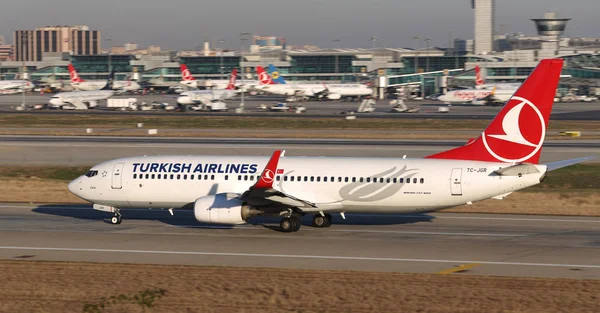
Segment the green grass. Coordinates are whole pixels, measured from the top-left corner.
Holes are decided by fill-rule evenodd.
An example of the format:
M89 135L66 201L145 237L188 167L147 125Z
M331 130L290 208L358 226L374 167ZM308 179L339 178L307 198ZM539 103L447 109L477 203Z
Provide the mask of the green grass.
M541 184L527 189L527 191L555 191L568 192L575 191L600 192L600 164L580 164L550 172L549 172L545 181ZM46 179L66 181L72 180L88 171L89 167L85 166L72 167L66 166L45 166L23 167L12 167L4 166L0 168L0 179L11 178L27 178L36 177L42 179Z

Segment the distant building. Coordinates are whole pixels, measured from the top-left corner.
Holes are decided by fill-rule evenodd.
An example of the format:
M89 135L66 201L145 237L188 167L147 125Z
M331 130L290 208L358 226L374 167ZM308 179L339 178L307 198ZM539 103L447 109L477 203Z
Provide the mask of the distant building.
M493 51L494 19L494 0L472 0L472 7L475 12L475 25L474 53L478 55L490 53Z
M13 55L13 45L11 45L5 44L4 40L4 36L0 36L0 62L5 61L12 60Z
M43 53L48 53L67 52L71 54L82 55L96 55L101 53L101 42L100 31L96 30L90 30L88 26L82 25L74 26L50 26L34 29L36 30L15 30L14 35L15 60L20 61L41 61Z
M282 37L270 36L253 36L252 43L250 50L252 51L267 50L286 49L286 39Z
M129 43L125 43L124 48L125 51L129 51L138 50L138 45L134 43L128 42Z

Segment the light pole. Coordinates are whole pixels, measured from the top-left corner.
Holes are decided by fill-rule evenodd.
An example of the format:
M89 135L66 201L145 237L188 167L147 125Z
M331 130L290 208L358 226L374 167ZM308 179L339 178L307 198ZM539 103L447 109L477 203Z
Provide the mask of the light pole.
M416 41L415 58L414 66L415 70L415 73L418 73L419 68L418 61L418 54L419 44L421 37L417 35L417 36L412 37L413 41Z
M375 36L372 36L371 38L372 46L372 50L375 50L376 45L376 41L379 39Z
M337 74L339 70L338 55L338 51L336 51L335 58L335 73ZM340 39L336 39L332 40L332 41L337 49L338 47L339 49L339 45Z
M240 53L240 66L242 74L241 77L243 78L245 74L244 67L244 55L243 57L245 42L248 38L246 37L251 34L246 32L247 33L240 33L241 48ZM241 97L240 108L244 109L243 108L245 104L244 101L244 88L241 88Z
M25 80L26 65L25 60L26 60L25 49L25 42L29 37L29 32L25 31L21 33L21 49L22 61L22 65L21 80ZM21 105L24 109L26 105L26 95L25 90L27 86L28 85L24 85L22 88L22 101Z
M222 79L224 79L223 72L224 74L223 59L223 55L224 45L225 40L222 39L218 41L221 45L220 58L220 74Z
M112 39L110 38L105 39L107 40L109 46L108 55L108 72L110 76L111 68L111 57L112 43Z

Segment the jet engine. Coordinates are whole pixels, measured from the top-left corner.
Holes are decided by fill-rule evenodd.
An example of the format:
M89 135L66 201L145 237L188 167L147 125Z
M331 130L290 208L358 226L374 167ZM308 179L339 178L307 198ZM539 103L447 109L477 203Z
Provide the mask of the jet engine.
M245 224L249 218L260 213L259 211L249 206L239 199L237 194L223 193L199 198L195 201L194 208L194 214L197 221L206 223L225 224Z
M339 94L327 94L327 98L330 100L337 100L341 99L342 96Z

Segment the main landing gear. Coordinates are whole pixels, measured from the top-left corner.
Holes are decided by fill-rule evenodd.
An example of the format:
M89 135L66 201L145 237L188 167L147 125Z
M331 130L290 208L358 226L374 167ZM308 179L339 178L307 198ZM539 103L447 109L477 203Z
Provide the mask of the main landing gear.
M122 220L122 216L120 212L120 209L116 208L114 212L114 214L112 218L110 219L110 223L114 225L121 224Z
M313 227L322 228L328 227L331 226L332 215L327 213L323 215L319 214L314 215L312 225Z
M282 219L280 223L280 227L282 232L294 232L299 230L301 226L300 220L297 217L293 216L289 216L291 217L286 217Z

